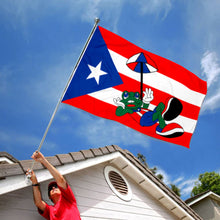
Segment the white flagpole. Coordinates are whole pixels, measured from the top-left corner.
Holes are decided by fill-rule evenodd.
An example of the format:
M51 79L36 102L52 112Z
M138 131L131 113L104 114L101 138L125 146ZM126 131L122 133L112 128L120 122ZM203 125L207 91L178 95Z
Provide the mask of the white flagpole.
M95 19L95 23L89 36L79 57L75 66L72 72L64 90L57 104L53 113L46 129L42 138L39 146L37 150L38 151L40 151L45 139L49 129L51 125L57 111L60 104L61 103L64 96L74 75L76 70L77 69L80 62L85 52L92 37L97 27L100 20L101 19L97 18ZM33 161L32 165L30 170L32 170L34 166L35 161ZM30 176L29 177L30 179Z

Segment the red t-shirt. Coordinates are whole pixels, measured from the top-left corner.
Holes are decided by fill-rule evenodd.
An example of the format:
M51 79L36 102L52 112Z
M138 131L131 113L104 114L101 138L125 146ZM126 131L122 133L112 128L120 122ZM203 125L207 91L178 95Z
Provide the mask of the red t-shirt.
M58 202L54 205L53 206L51 205L46 204L46 207L44 212L41 212L39 209L39 212L42 216L48 220L81 220L79 210L78 210L75 197L69 185L67 185L67 189L65 190L62 188L58 186L61 192L61 196Z

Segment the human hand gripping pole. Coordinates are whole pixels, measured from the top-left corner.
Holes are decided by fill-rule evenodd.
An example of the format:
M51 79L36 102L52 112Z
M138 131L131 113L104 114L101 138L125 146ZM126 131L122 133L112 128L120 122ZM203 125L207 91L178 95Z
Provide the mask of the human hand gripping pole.
M26 175L26 181L29 181L30 183L30 179L33 183L32 178L35 179L36 179L36 176L34 172L33 171L33 166L35 162L39 162L42 163L46 160L42 153L41 154L38 150L36 151L35 151L31 157L33 160L32 167L27 170Z
M27 170L26 175L26 181L28 181L29 183L31 180L33 184L33 180L35 182L37 182L37 179L35 173L33 171L33 166L35 162L43 163L46 160L42 153L41 154L38 150L36 151L35 151L31 157L33 160L32 167Z
M37 179L35 173L33 172L33 168L35 161L39 161L40 162L42 161L42 156L43 156L42 154L38 154L39 152L40 151L35 151L31 157L33 160L34 158L32 165L32 167L27 170L26 173L26 177L25 182L28 183L32 182L32 184L36 184L37 183ZM41 158L41 159L39 159L39 155Z

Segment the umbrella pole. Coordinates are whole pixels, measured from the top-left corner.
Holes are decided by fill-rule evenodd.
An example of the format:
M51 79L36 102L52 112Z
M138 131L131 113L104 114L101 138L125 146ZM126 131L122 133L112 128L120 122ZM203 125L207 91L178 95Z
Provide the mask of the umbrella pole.
M141 62L141 78L140 82L141 80L140 93L140 99L143 100L143 62Z

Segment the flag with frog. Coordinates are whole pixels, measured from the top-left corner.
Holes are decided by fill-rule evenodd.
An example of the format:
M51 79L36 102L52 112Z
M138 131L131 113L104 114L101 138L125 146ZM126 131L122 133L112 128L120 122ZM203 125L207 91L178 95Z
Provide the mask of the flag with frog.
M161 140L188 147L198 119L200 108L207 92L207 83L183 67L171 61L149 52L137 46L117 35L99 26L98 25L84 53L62 100L62 102L84 110L97 116L116 121L136 130L142 133Z

